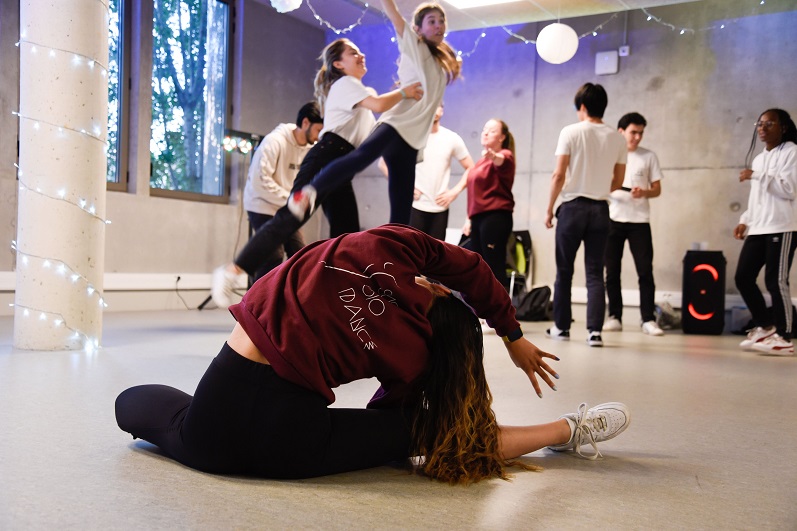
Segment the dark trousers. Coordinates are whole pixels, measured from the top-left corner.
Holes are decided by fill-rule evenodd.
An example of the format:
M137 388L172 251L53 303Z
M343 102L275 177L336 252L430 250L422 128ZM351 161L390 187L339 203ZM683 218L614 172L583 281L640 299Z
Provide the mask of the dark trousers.
M764 327L775 325L778 333L785 339L790 340L793 335L793 314L790 291L789 274L797 244L794 232L746 236L740 254L735 275L735 283L747 306L756 325ZM765 285L772 299L772 315L768 312L763 295L756 282L758 275L762 268L765 268Z
M300 232L294 232L289 235L278 245L270 250L268 256L264 255L261 262L252 275L254 280L259 279L272 269L280 265L286 256L289 258L304 246L304 241ZM264 225L273 219L274 216L247 211L247 213L251 229L256 233Z
M655 321L655 286L653 274L653 249L651 232L649 223L627 223L610 221L610 228L607 241L605 257L606 273L606 289L608 301L608 314L622 321L623 306L621 282L621 267L625 243L627 239L634 262L637 274L640 294L640 311L642 322Z
M115 406L117 423L122 430L156 445L168 455L187 466L210 473L250 475L273 478L307 478L367 468L407 458L410 446L410 432L404 409L353 409L329 408L321 395L280 378L271 366L253 362L239 355L225 344L202 378L193 397L179 390L163 385L146 385L129 388L118 396Z
M420 230L425 233L441 241L445 240L447 226L449 215L449 211L438 212L432 213L412 208L409 225Z
M250 275L261 272L264 268L266 273L278 263L267 268L274 255L306 222L309 217L302 221L297 220L286 207L281 207L272 219L258 227L255 233L235 259L235 264ZM348 232L358 232L359 228L356 199L350 182L345 182L322 198L319 194L318 202L324 205L325 211L330 222L330 232L332 237ZM326 165L350 152L354 149L351 144L336 134L326 133L322 139L309 151L303 160L291 191L296 191L308 184Z
M556 246L556 262L557 270L553 303L554 320L556 327L562 330L569 330L572 320L571 295L576 254L582 242L584 243L584 255L587 296L587 330L592 331L601 331L603 326L606 301L603 275L605 250L609 229L609 211L607 202L580 197L561 204L557 210L557 219L555 240Z
M415 170L417 151L404 141L395 129L386 124L380 124L358 148L328 165L314 178L311 184L315 187L319 198L324 197L340 185L351 181L357 173L361 172L381 156L384 158L389 174L388 191L391 211L389 219L391 223L409 224L414 190Z
M492 271L496 279L508 290L509 284L506 268L507 243L512 232L513 226L512 212L500 210L481 213L470 217L471 223L470 244L469 249L481 255Z

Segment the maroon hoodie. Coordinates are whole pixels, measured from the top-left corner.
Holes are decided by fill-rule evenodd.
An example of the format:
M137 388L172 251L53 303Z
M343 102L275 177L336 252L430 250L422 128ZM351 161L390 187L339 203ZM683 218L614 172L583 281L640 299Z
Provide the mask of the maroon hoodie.
M413 381L425 370L432 330L425 314L433 296L427 289L414 283L419 273L462 293L466 301L502 336L519 328L508 294L479 255L440 241L410 227L399 225L386 225L377 228L311 244L254 284L240 303L230 307L230 311L280 377L317 392L330 403L335 402L333 387L359 379L374 377L382 384L368 407L397 407L407 395Z

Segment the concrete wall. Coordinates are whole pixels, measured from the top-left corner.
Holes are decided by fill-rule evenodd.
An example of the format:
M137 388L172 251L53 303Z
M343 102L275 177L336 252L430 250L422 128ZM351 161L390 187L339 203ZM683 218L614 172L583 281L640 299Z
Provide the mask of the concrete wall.
M794 37L797 18L793 0L768 0L764 6L753 0L706 0L652 11L656 16L679 27L715 29L682 35L633 11L621 14L604 25L597 37L582 37L576 57L563 65L549 65L537 57L534 45L526 45L498 28L489 28L473 54L464 59L464 78L447 89L445 125L463 136L474 159L480 155L479 133L487 118L504 118L516 137L517 157L515 228L531 230L534 247L534 284L554 284L553 233L542 226L559 129L577 119L571 102L576 89L587 80L606 86L610 100L605 119L612 126L625 111L639 111L650 121L643 144L658 153L665 173L662 196L652 202L657 290L679 293L681 289L681 259L692 242L704 242L725 253L731 279L741 244L729 236L738 219L737 203L744 207L749 187L737 181L757 116L768 107L782 107L797 117L794 89L797 84L797 43ZM109 192L106 270L112 274L187 274L198 286L189 305L205 297L203 283L212 269L232 256L241 212L237 201L224 205L151 197L145 184L149 176L137 170L131 179L131 193ZM252 0L238 0L239 71L234 82L234 128L264 134L280 122L293 120L298 107L312 96L311 82L317 65L315 59L327 39L335 38ZM0 242L10 242L15 236L16 190L13 163L16 158L16 120L9 114L17 108L18 58L18 7L15 2L1 2L0 11L0 179ZM364 81L381 92L389 88L395 73L396 46L390 40L392 29L386 25L356 29L349 35L366 52L369 71ZM389 219L386 182L374 166L354 180L364 228L384 223ZM151 297L131 296L129 305L120 295L109 294L110 309L183 307L177 297L161 295ZM632 56L621 59L618 75L595 76L595 52L616 49L623 44L625 31ZM450 33L449 40L458 49L469 53L482 30ZM566 20L580 35L607 21L609 15ZM14 256L6 246L0 252L0 278L13 278ZM450 226L460 226L465 218L465 195L453 204ZM515 32L534 39L544 23L510 27ZM636 280L630 259L624 264L624 288L634 290ZM0 285L0 313L5 312L12 295ZM318 221L304 232L312 240L324 232ZM148 123L141 123L140 143L149 137ZM574 286L583 285L583 269L578 266ZM459 179L461 171L455 166L452 179ZM726 291L736 293L731 280Z

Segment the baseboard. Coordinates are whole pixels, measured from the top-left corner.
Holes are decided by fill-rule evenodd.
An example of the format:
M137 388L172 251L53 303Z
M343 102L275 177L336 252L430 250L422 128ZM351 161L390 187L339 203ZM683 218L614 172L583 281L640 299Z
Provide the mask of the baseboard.
M209 295L212 275L208 273L105 273L103 295L108 306L106 311L139 311L193 309L202 304ZM0 272L0 316L13 315L14 294L16 286L16 274L12 272ZM247 287L244 283L235 287L242 293ZM210 309L216 307L209 302L206 308Z

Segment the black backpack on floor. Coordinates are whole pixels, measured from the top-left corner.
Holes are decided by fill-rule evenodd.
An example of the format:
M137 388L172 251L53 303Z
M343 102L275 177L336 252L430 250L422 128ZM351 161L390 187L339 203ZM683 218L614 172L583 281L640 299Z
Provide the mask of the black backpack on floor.
M520 321L543 321L552 320L553 317L551 295L551 289L547 286L542 286L534 288L527 292L522 293L513 299L516 310L516 319Z

